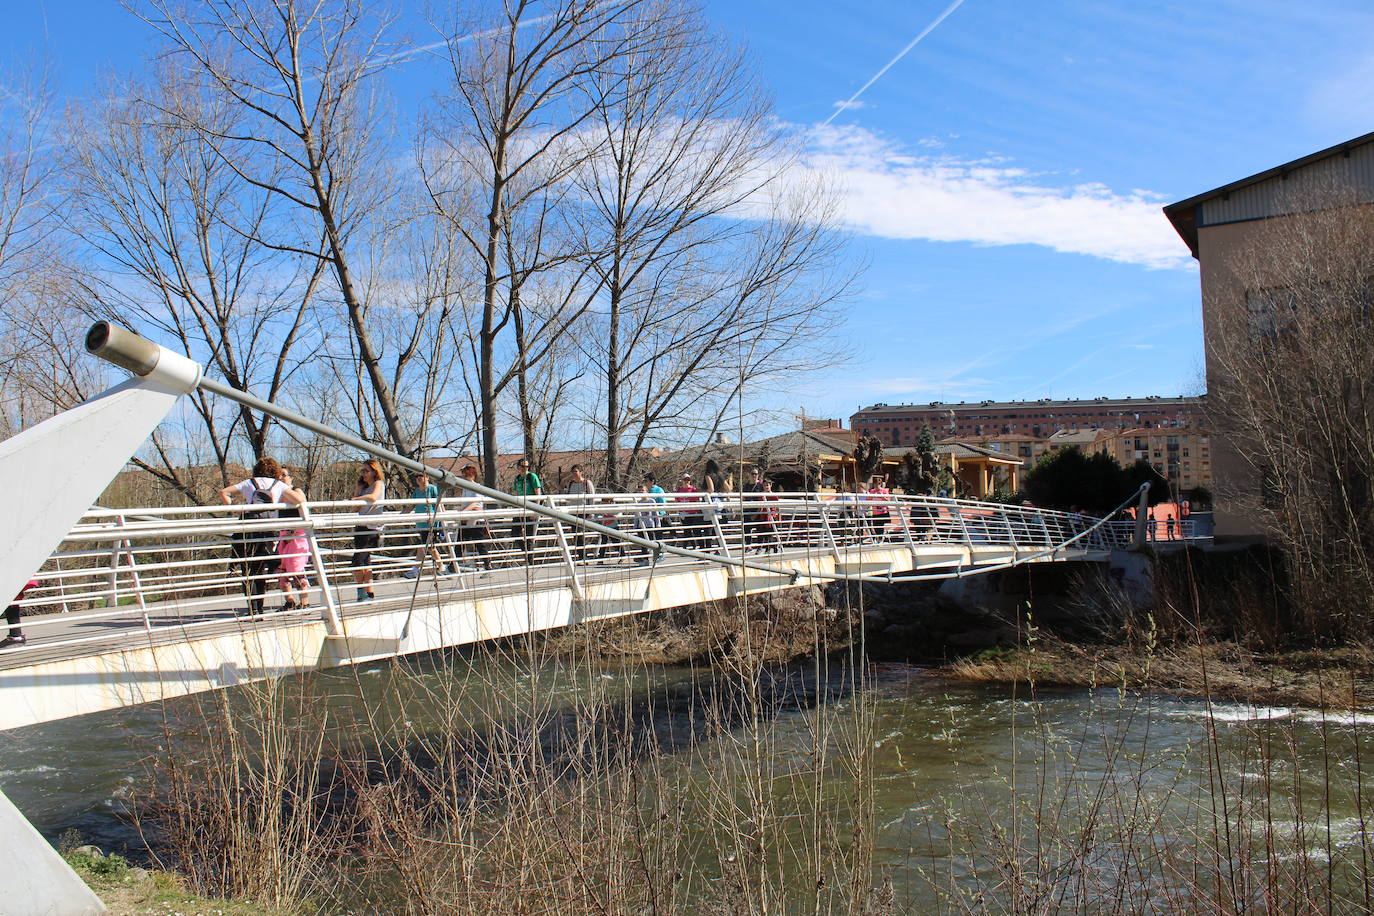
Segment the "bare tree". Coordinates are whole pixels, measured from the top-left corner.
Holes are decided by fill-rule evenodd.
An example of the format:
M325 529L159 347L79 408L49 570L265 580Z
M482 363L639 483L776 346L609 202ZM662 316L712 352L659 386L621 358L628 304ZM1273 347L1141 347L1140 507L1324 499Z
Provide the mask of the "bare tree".
M773 123L771 108L738 53L726 48L703 27L695 11L678 6L641 7L637 20L623 25L643 36L612 68L592 75L596 117L583 135L593 152L573 175L589 212L583 222L604 305L594 334L583 335L604 382L601 418L608 485L632 474L651 436L715 433L734 400L752 383L822 366L829 355L812 346L843 283L827 276L838 242L831 230L824 196L818 190L786 185L792 145ZM623 463L620 451L628 444L631 453Z
M366 289L357 272L357 249L367 245L379 228L372 223L392 189L386 185L381 137L382 118L375 94L375 77L394 58L384 43L388 22L370 14L364 0L148 0L134 9L167 40L172 60L237 112L227 124L182 120L182 126L199 132L220 162L245 183L265 191L294 212L295 220L276 220L253 234L254 240L282 251L320 260L328 268L352 333L352 344L392 444L406 455L414 451L413 432L403 424L394 388L370 329ZM183 113L171 108L165 115L180 120Z
M0 76L0 439L88 397L99 372L78 356L74 342L81 338L81 316L72 306L77 300L74 267L57 234L60 227L60 149L55 142L53 97L46 73L37 68Z
M545 6L524 0L502 0L489 15L442 24L452 68L452 89L428 126L421 162L433 205L469 247L481 282L482 298L474 329L477 394L484 480L491 485L497 480L498 398L513 380L528 385L527 372L555 347L590 304L571 291L536 321L529 320L521 292L531 277L567 262L568 251L546 246L548 221L559 196L559 186L587 152L569 140L593 115L599 102L584 91L589 78L627 53L635 33L612 28L639 7L644 0L558 0ZM526 411L525 436L531 435Z
M70 225L88 255L92 306L104 316L157 331L236 389L256 389L271 401L280 398L314 348L301 343L326 263L320 258L284 253L259 241L283 208L276 194L243 181L216 153L206 134L233 132L237 110L195 92L172 66L162 67L151 85L121 85L74 133L69 179L72 204ZM221 486L227 483L229 462L247 463L267 451L274 420L240 405L227 405L200 389L189 396L204 425L205 441L220 469ZM166 450L155 433L152 445L159 463L146 465L156 476L193 499L205 499L208 482L191 473L182 459Z
M1374 208L1347 193L1310 188L1288 215L1262 223L1228 264L1245 295L1208 301L1209 408L1218 430L1217 461L1239 461L1242 472L1218 478L1218 494L1259 522L1287 556L1291 583L1311 636L1362 636L1374 618L1374 373Z

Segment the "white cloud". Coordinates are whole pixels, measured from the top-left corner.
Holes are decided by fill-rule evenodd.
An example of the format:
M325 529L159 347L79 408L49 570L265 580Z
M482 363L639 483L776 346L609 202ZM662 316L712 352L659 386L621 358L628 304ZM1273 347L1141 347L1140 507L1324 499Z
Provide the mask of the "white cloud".
M838 191L841 219L854 231L883 238L962 242L984 245L1030 244L1157 269L1189 268L1193 261L1162 213L1163 197L1141 190L1120 193L1093 182L1057 187L1003 159L964 160L922 152L911 153L866 128L852 127L816 127L800 168L824 174Z
M867 103L860 100L838 100L833 103L834 108L841 111L848 110L855 110L864 109L870 107Z

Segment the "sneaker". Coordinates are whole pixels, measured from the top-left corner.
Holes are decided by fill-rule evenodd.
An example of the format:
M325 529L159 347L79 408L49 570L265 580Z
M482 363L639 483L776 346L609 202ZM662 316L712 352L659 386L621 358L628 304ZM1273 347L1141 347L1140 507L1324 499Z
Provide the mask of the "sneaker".
M26 637L22 635L17 636L8 636L0 641L0 649L9 648L26 644Z
M408 570L403 573L404 577L408 579L414 579L418 578L420 570L416 567Z

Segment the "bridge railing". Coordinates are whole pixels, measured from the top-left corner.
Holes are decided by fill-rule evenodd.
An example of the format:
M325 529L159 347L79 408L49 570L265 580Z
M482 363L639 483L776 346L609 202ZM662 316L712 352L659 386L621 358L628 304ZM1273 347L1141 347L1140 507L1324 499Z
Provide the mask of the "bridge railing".
M1207 541L1212 537L1210 525L1204 525L1191 518L1182 519L1149 519L1146 523L1146 538L1150 543L1164 544L1172 542ZM1125 539L1128 543L1133 535L1136 522L1129 520L1124 521L1110 521L1103 527L1112 530L1111 538L1115 541Z
M341 612L406 598L393 582L411 582L410 595L441 596L518 585L567 586L579 597L586 577L650 564L659 569L699 563L532 512L461 494L431 504L408 498L385 500L380 514L360 515L358 501L308 502L297 517L255 518L264 511L286 513L290 506L228 506L90 511L69 534L20 603L32 642L47 648L143 634L170 626L189 631L222 623L232 611L253 619L279 614L318 615L336 632ZM533 497L528 499L623 532L716 555L767 561L771 554L826 554L839 558L876 545L919 552L944 547L965 551L970 563L1015 562L1062 549L1105 550L1130 544L1130 524L1109 523L1091 531L1098 518L1036 508L919 496L805 493L622 493ZM369 598L362 568L389 586L384 594ZM280 610L292 594L302 599L302 607Z

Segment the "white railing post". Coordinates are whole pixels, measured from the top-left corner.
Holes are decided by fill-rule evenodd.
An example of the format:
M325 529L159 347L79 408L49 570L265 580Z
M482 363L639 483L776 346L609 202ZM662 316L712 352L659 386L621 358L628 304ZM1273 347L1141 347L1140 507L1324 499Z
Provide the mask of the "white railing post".
M300 508L301 520L306 533L306 538L312 565L321 591L322 601L322 618L328 635L335 636L344 635L337 602L323 557L316 536L317 529L308 505L302 504Z
M146 630L151 630L151 625L147 605L141 583L141 578L132 549L131 541L126 538L121 541L121 545L124 549L124 555L127 559L130 566L135 598L143 618ZM123 523L122 515L120 521L121 527Z
M839 547L828 517L828 511L827 504L819 498L819 494L812 494L815 498L820 514L824 538L836 562L840 562L841 558Z
M901 503L895 503L890 511L897 511L903 532L904 539L909 552L914 558L916 555L915 543L913 537L910 524L908 507Z
M58 590L58 598L61 609L61 613L65 614L71 612L66 597L67 593L65 577L62 574L62 567L61 556L54 558L55 570L57 574L56 579Z
M573 597L578 600L583 599L584 593L580 581L574 557L569 545L562 521L556 517L553 521L556 539L565 564L567 566L570 583L570 587Z
M108 600L108 606L117 609L119 605L119 590L118 577L123 539L115 538L112 542L109 561L109 587L111 594ZM125 525L123 513L116 517L116 526L121 528Z
M142 614L145 630L151 632L151 625L146 602L141 585L141 579L132 551L132 543L127 537L114 541L113 560L111 569L112 607L118 609L118 570L123 558L127 557L130 566L135 598ZM122 528L126 526L125 514L121 513L116 516L116 526Z
M973 547L973 544L966 520L963 516L960 508L957 504L951 503L949 508L958 523L965 547L971 552Z
M729 556L729 548L726 536L720 520L721 509L717 507L725 503L716 503L708 498L704 511L709 513L711 517L711 523L716 535L717 543L721 551L722 555Z

